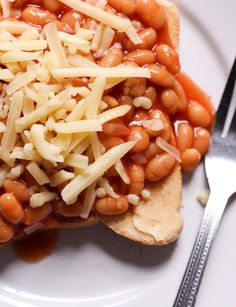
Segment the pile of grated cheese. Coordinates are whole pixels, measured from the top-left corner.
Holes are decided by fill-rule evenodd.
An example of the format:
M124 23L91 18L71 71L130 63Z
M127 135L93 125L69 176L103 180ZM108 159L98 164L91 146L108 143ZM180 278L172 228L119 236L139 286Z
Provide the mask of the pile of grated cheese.
M33 27L21 21L4 20L0 22L0 119L0 131L2 135L0 149L0 158L3 162L0 168L0 187L6 178L19 178L25 167L36 181L38 185L31 197L30 202L31 207L38 207L49 201L56 199L59 195L50 189L63 184L65 186L61 193L61 197L68 205L74 203L81 192L87 189L86 199L81 216L87 217L96 196L96 184L110 167L115 164L121 176L127 180L127 176L122 169L120 159L134 146L134 142L128 142L115 147L106 152L99 141L97 133L102 130L102 124L118 117L124 116L131 108L127 105L122 105L103 112L107 105L102 99L105 90L111 88L129 77L141 77L150 78L149 69L123 66L108 68L103 68L84 57L92 50L97 57L101 57L110 46L114 35L114 30L124 31L134 43L140 43L140 38L129 20L112 14L85 2L77 0L62 0L63 3L89 16L94 18L94 28L90 30L81 28L77 25L75 34L70 34L58 31L54 23L49 23L42 29ZM70 79L79 78L84 81L89 80L88 86L73 86ZM8 0L1 1L4 17L9 16L10 5Z

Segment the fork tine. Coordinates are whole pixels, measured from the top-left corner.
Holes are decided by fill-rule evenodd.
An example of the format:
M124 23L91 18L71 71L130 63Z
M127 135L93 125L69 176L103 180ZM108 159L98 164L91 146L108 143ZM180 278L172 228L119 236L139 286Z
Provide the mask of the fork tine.
M229 107L233 93L235 83L236 75L236 58L235 58L233 66L232 66L230 74L225 87L221 101L218 109L214 128L219 131L221 132L223 129L228 112Z
M229 133L234 134L235 139L236 137L236 111L234 111L234 115L232 120L230 128ZM235 104L236 102L236 92L234 96L235 96Z

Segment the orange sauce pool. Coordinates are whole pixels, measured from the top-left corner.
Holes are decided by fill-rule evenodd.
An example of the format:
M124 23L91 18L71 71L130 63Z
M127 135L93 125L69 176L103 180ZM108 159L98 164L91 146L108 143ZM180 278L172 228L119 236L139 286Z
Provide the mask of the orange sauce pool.
M59 236L59 231L57 230L49 230L47 231L41 232L33 235L21 241L12 244L12 247L16 255L22 260L28 263L36 263L41 261L52 254L56 247L58 242Z

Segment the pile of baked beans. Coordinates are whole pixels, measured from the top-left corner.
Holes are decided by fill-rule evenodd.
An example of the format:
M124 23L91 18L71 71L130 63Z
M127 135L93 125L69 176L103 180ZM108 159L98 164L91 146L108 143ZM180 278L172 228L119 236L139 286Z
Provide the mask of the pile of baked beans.
M99 133L99 138L106 150L128 141L135 140L136 144L129 153L122 160L131 182L129 186L123 182L114 168L109 169L105 175L116 193L121 196L117 199L107 197L97 198L93 210L102 214L113 215L121 214L127 211L129 207L129 203L125 195L131 194L140 195L144 188L146 181L156 182L169 174L177 162L174 156L162 150L156 143L156 138L160 137L173 146L177 147L180 153L182 170L189 172L193 171L209 148L210 138L210 130L213 121L214 111L207 96L184 75L179 71L181 70L178 53L174 50L167 33L163 35L166 28L166 17L164 9L153 0L109 0L106 9L113 13L121 13L129 17L143 40L141 44L135 45L122 33L116 31L111 47L102 58L96 58L92 51L86 57L104 67L112 67L122 64L149 68L151 72L151 81L144 78L130 78L105 93L103 100L110 109L123 104L132 106L129 112L124 118L116 119L103 125L103 132ZM82 194L76 203L67 207L62 200L57 200L54 204L49 203L34 209L29 206L29 188L36 183L25 170L21 181L8 179L4 182L2 194L0 198L0 243L9 241L23 228L45 220L51 218L59 221L61 217L78 217L81 211ZM81 28L89 29L92 19L70 9L57 0L16 0L13 4L13 15L11 19L22 20L32 25L40 28L49 22L55 22L58 29L71 33L75 32L75 25L79 23ZM157 131L139 124L143 120L161 119L164 127ZM73 81L84 85L84 81L78 79Z

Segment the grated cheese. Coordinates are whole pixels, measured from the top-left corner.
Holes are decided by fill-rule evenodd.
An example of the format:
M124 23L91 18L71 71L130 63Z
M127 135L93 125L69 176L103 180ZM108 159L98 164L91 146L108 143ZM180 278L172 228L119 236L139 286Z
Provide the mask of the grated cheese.
M10 17L11 12L10 9L10 5L9 0L0 0L1 5L2 9L3 17L5 18Z
M106 190L104 188L100 187L96 189L96 196L99 198L104 198L107 194L106 195Z
M0 50L3 51L18 51L22 50L27 51L32 51L43 50L47 48L47 41L43 40L34 40L24 41L16 40L18 41L10 42L0 42Z
M145 200L149 199L151 196L151 194L149 190L145 189L143 189L141 193L142 198Z
M50 175L49 181L50 179L50 185L53 187L55 187L72 179L75 177L74 173L63 170L61 170L59 171L51 176Z
M116 107L106 111L100 114L99 113L98 119L101 124L103 124L116 118L122 117L123 116L129 112L131 107L128 105L123 105Z
M80 0L60 0L61 2L78 11L97 20L106 25L121 32L125 32L134 44L138 44L142 43L142 40L135 30L130 20L129 19L125 19L116 15L114 15L100 8L82 1Z
M181 163L180 153L179 150L178 150L173 146L166 142L163 138L159 137L157 137L156 140L156 144L162 149L174 157L177 161Z
M3 30L8 32L14 35L20 35L26 31L33 28L33 27L26 23L21 21L5 20L1 21L0 22L0 30Z
M89 160L87 156L78 154L76 153L72 153L68 155L65 160L64 163L66 166L70 166L76 168L82 169L86 169L88 166L88 164Z
M0 165L0 187L2 187L9 171L10 169L10 167L5 163L4 163Z
M140 205L139 204L139 200L140 200L139 196L138 196L135 194L128 194L127 197L128 202L133 205L136 206Z
M122 157L134 146L135 142L129 142L116 146L112 148L106 152L101 156L93 163L89 166L87 171L90 173L84 176L80 175L76 177L63 189L61 194L63 199L67 204L71 204L75 202L78 195L91 184L100 177L113 165Z
M90 141L93 154L95 160L101 156L101 147L100 143L101 144L98 138L97 133L92 133L89 135L89 139Z
M7 82L11 82L14 78L14 76L12 72L8 69L4 69L0 68L0 80L2 80Z
M89 41L86 40L80 37L64 32L58 32L58 35L60 39L63 43L71 44L77 49L81 51L86 54L90 51L90 45Z
M31 69L26 72L21 74L16 77L15 77L13 81L9 83L6 90L8 95L10 95L17 91L18 90L25 86L29 83L36 79L37 74L35 73L37 72Z
M52 74L57 78L66 78L87 77L98 77L102 76L106 78L110 77L113 78L119 78L140 77L149 78L151 77L149 69L145 68L131 67L126 67L128 66L124 67L82 67L60 68L56 68L52 69ZM0 45L1 47L1 42Z
M105 26L103 30L102 36L100 41L99 45L95 54L96 57L99 58L105 55L105 54L110 47L114 36L115 31L110 28L111 27Z
M22 110L23 104L23 93L24 92L21 91L17 92L12 96L10 108L8 116L6 125L6 129L4 133L1 141L1 145L9 151L12 151L15 146L16 139L17 137L17 133L15 129L15 123L19 118Z
M62 45L60 37L56 27L56 24L52 22L46 24L44 28L45 33L48 44L50 51L56 54L60 62L60 66L58 67L67 67L69 66L64 49Z
M64 158L63 157L60 153L61 153L61 149L58 147L46 141L45 136L46 131L47 129L43 125L37 124L33 124L30 131L31 133L31 139L33 144L37 150L38 152L43 158L52 162L64 162Z
M125 184L130 184L130 179L127 173L121 160L120 160L115 164L115 168L117 172L118 173Z
M33 208L35 208L43 206L46 203L54 200L59 196L55 193L54 193L47 191L43 191L45 192L36 193L31 196L30 201L30 206Z
M28 114L16 121L16 128L17 132L21 132L28 127L42 118L53 112L63 105L66 101L70 99L70 95L66 91L62 91L54 97L46 104L40 107L32 112Z
M98 185L101 187L105 189L107 195L115 199L118 199L119 197L120 196L116 193L115 193L113 188L110 184L107 178L106 178L103 177L98 180Z
M42 185L46 184L50 182L48 177L46 173L39 167L37 163L33 162L30 162L26 167L26 168L32 176L37 182L40 185Z
M105 78L101 77L97 78L96 78L92 85L90 86L92 90L90 94L85 99L88 106L87 109L86 114L86 118L97 118L98 114L99 108L104 91L105 87Z
M97 27L97 28L92 41L91 44L91 50L93 51L97 51L98 48L101 40L103 31L104 25L100 23Z
M1 58L1 62L3 63L7 63L20 62L25 61L36 60L41 54L41 52L34 52L16 51L9 51L5 53L4 53Z
M59 133L67 134L76 133L85 132L102 131L102 127L101 123L97 120L91 120L84 120L74 121L66 123L55 123L54 126L56 132Z
M95 181L87 188L86 192L85 197L82 208L80 215L80 217L84 218L84 219L88 218L90 212L94 203L96 196L96 192L95 190L97 182Z
M10 166L11 167L13 167L15 162L15 159L10 157L10 152L5 148L1 146L0 147L0 159Z

